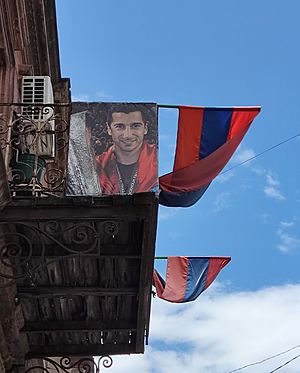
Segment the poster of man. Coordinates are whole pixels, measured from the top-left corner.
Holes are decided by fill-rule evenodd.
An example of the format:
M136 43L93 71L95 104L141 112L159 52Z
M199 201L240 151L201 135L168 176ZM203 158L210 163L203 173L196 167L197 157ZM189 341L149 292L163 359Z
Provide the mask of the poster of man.
M157 124L157 105L150 103L85 103L80 102L72 104L67 181L67 195L90 195L95 196L121 194L131 194L143 192L157 192L158 188Z

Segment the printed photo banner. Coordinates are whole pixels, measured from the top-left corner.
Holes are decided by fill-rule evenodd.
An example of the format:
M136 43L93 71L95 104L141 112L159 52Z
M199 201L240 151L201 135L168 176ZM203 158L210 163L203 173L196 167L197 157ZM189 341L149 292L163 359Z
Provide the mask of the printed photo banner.
M67 176L67 195L74 195L96 196L122 194L131 194L143 192L158 192L158 146L157 105L153 103L98 103L76 102L72 104L72 112L70 124L70 137Z

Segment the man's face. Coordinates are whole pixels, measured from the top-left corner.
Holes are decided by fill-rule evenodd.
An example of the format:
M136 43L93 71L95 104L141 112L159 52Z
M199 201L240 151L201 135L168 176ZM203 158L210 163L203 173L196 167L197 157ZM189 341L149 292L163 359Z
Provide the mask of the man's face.
M125 152L131 152L138 149L142 146L145 134L147 134L148 130L147 124L143 122L142 115L140 111L135 111L127 114L122 112L117 112L112 114L112 120L111 124L107 126L108 133L112 136L112 139L116 147Z

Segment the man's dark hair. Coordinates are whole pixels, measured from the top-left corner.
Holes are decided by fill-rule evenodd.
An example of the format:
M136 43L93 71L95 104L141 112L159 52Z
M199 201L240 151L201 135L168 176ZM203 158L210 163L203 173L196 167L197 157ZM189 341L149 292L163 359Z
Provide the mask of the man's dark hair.
M145 106L144 104L134 103L114 103L109 106L109 109L107 115L107 123L110 125L112 121L112 114L121 112L126 114L137 111L141 112L144 123L145 123L149 121L149 116L147 112L148 110Z

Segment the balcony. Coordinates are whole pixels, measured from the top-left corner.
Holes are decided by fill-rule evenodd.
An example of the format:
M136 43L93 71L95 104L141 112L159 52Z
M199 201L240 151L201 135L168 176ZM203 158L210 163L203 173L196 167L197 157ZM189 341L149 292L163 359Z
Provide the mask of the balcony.
M69 120L70 105L35 105L15 104L9 105L1 104L2 114L0 121L0 133L1 147L4 153L4 161L10 190L13 196L20 195L44 196L53 195L63 195L65 191L66 169L68 150Z
M21 104L2 106L3 112L9 115L9 121L3 114L0 130L1 146L4 151L4 161L11 198L0 214L0 292L11 295L16 310L21 310L22 320L19 331L24 355L12 362L12 366L28 364L31 359L44 359L50 357L87 357L120 354L143 353L149 334L152 278L158 206L157 198L152 193L141 193L131 196L65 197L65 189L69 125L68 114L71 108L67 105L52 105L30 106Z

